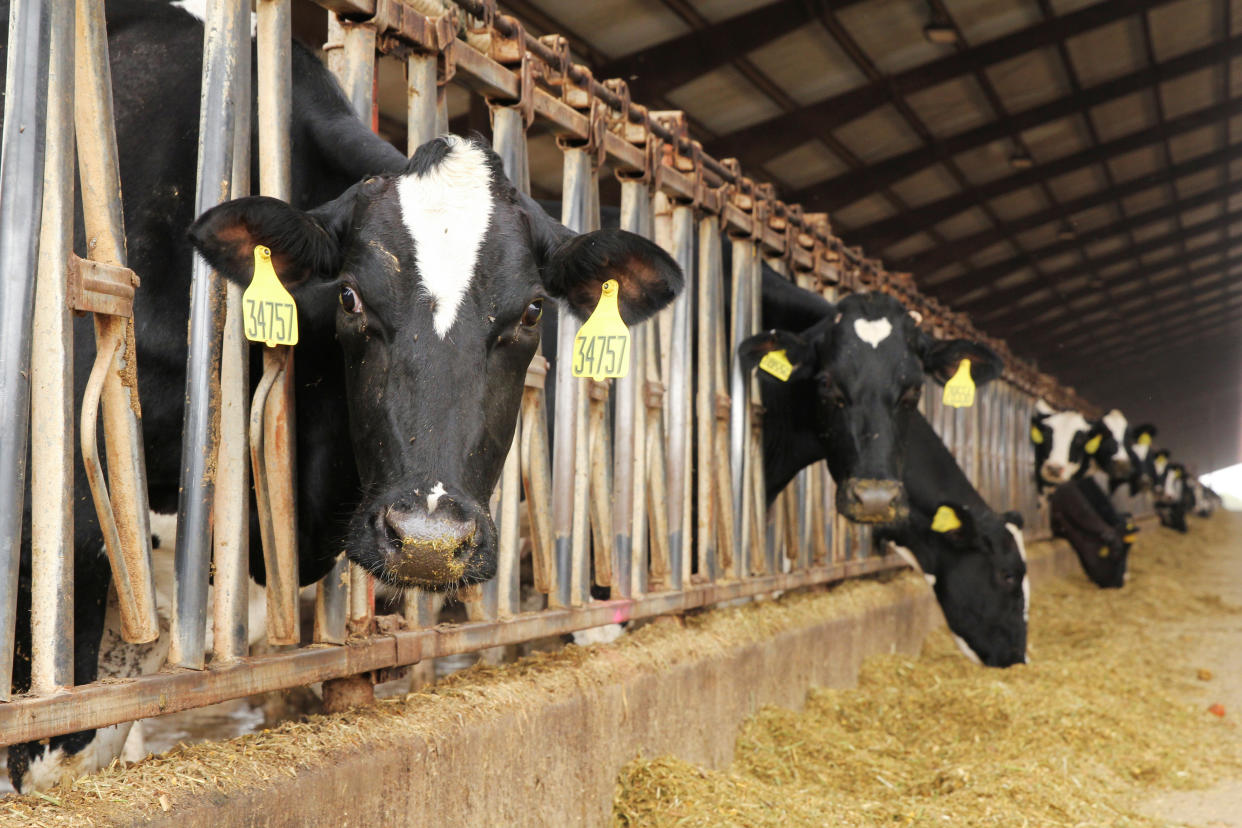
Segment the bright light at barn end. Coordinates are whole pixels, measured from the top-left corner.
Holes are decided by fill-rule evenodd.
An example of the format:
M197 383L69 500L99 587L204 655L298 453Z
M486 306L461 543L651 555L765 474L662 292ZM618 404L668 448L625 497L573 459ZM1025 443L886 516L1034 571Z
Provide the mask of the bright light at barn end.
M1211 488L1221 496L1224 507L1233 511L1242 511L1242 463L1216 470L1200 476L1200 481L1205 485Z

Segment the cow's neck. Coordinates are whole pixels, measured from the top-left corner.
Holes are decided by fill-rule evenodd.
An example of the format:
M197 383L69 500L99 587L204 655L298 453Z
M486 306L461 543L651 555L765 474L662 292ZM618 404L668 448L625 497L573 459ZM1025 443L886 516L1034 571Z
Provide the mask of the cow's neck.
M800 470L813 463L826 458L822 443L816 434L815 405L806 401L813 400L814 391L809 381L782 384L778 387L771 383L765 384L763 397L765 409L763 434L765 485L769 505Z

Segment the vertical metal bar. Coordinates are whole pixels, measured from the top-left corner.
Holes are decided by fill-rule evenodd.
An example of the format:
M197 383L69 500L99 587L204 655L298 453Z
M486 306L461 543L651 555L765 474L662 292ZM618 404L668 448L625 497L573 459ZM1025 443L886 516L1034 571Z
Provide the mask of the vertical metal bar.
M221 395L220 429L213 545L213 664L224 664L248 655L249 636L249 491L248 445L249 345L243 334L242 311L242 286L230 282L225 285L225 320L220 371ZM237 50L239 101L248 105L238 106L234 134L232 195L237 196L250 192L251 110L249 106L251 49L248 37L236 41ZM274 5L270 0L264 0L259 6L261 15L265 6L269 14Z
M732 466L730 448L730 419L732 412L732 399L729 394L730 374L730 336L725 296L725 278L722 259L724 238L721 233L721 224L716 224L712 238L715 266L710 281L709 300L711 304L713 319L710 342L712 347L712 375L715 392L712 402L713 440L713 499L717 533L715 563L715 576L732 579L738 576L733 556L737 523L732 494Z
M667 410L669 418L667 439L669 472L669 550L672 587L677 590L688 584L692 557L691 536L692 461L691 420L692 404L691 372L693 296L695 292L694 261L694 219L692 206L677 204L672 209L672 236L670 253L686 276L687 285L673 304L669 358Z
M200 669L204 666L206 612L219 416L219 367L224 316L224 294L221 279L196 256L192 270L185 413L183 422L182 460L175 560L174 613L169 661L177 666ZM207 3L199 131L196 215L230 198L237 94L237 40L248 36L249 4L234 1L216 0Z
M29 371L31 350L31 324L35 293L34 279L39 249L38 223L42 208L49 41L49 4L46 0L16 0L11 4L8 37L9 48L7 57L3 143L0 153L0 350L6 357L0 368L0 428L6 439L0 440L0 548L7 557L0 587L0 701L9 699L14 648L17 590L26 481L26 462L30 409Z
M571 374L573 340L578 327L567 314L562 314L558 327L556 373L556 417L553 477L554 524L556 535L556 606L583 605L589 598L589 573L587 560L589 475L589 454L587 420L588 403L585 382L575 379ZM563 172L562 223L572 230L583 232L591 229L592 189L597 189L597 175L586 148L563 146L564 160Z
M731 333L729 353L731 406L730 427L730 445L733 509L739 525L734 544L735 567L740 578L749 575L749 559L753 513L749 496L753 479L749 469L755 460L749 454L752 399L750 395L750 378L743 372L737 352L740 343L753 333L751 323L751 310L754 245L744 238L732 240L731 281Z
M638 597L646 590L647 515L645 497L647 471L645 386L646 382L646 339L653 325L641 325L632 330L632 353L638 355L632 359L630 376L619 379L616 386L616 420L614 482L617 497L614 504L615 546L613 597ZM626 180L621 183L621 229L649 238L651 234L650 195L645 182Z
M485 603L491 606L494 598L493 612L500 617L510 617L520 610L519 576L520 531L522 411L519 411L513 442L503 467L499 489L500 493L499 546L498 574L491 584L491 592L485 587ZM506 174L519 190L529 193L529 165L524 122L521 114L515 107L492 107L494 147L501 159ZM414 109L416 105L422 106L428 96L419 94L410 82L410 123L415 124ZM435 82L435 62L433 58L431 70L430 84L420 88L432 88ZM411 78L414 73L413 64L416 57L411 57ZM423 115L419 123L429 120ZM538 353L534 359L543 360Z
M67 292L68 257L73 244L74 174L74 5L64 2L51 8L44 187L31 362L31 691L47 694L73 685L74 522L73 379L73 327Z
M151 558L149 516L140 408L137 396L134 331L132 319L97 313L94 318L97 357L88 387L101 393L107 450L108 484L104 485L95 432L96 402L83 400L83 456L118 593L124 639L133 643L152 641L158 637ZM79 1L76 11L75 121L84 223L90 258L117 266L125 265L125 238L113 114L107 40L102 7Z
M716 395L715 349L716 327L723 322L716 318L716 307L711 295L720 279L722 268L718 218L706 214L698 223L697 348L694 393L695 414L694 431L695 461L698 473L694 475L696 500L695 543L699 576L713 581L717 576L716 558L717 548L714 485L716 480L714 446Z
M410 156L422 144L436 137L439 133L437 117L437 58L435 54L412 53L407 60L407 145Z

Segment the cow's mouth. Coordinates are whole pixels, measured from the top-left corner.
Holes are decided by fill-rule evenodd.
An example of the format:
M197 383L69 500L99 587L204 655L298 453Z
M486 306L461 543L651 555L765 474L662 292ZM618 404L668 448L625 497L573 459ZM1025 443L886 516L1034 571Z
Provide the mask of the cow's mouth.
M838 511L854 523L879 525L899 522L908 517L908 509L902 484L893 480L849 478L838 490L837 501Z
M496 570L496 531L489 515L481 510L445 502L432 510L388 506L371 513L365 540L351 548L350 557L380 581L397 588L416 588L434 591L451 591L493 578Z

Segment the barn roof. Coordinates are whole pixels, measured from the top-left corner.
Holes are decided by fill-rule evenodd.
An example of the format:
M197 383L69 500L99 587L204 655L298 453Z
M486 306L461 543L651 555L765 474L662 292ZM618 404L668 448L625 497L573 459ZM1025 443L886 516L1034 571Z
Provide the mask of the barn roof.
M970 315L976 324L1104 408L1115 405L1164 426L1163 441L1204 470L1242 460L1242 197L1233 190L1242 172L1242 0L518 0L498 1L537 34L559 32L598 78L623 77L635 102L687 112L693 134L714 157L737 157L752 177L773 181L781 198L830 215L834 232L896 272L910 271L921 290ZM561 160L550 141L532 144L532 179L554 193ZM459 118L477 123L464 96L452 103ZM394 88L397 120L404 88Z

